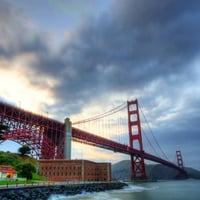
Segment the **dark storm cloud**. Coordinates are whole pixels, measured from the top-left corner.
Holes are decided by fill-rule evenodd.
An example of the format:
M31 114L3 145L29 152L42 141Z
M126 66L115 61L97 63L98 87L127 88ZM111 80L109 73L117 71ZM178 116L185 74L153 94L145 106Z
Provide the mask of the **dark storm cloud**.
M147 2L143 0L126 0L122 2L114 1L110 13L105 13L96 20L86 21L84 22L74 37L72 42L68 42L61 48L59 52L53 54L48 48L47 39L41 34L32 34L30 30L26 27L17 25L10 19L13 19L16 11L9 11L9 17L4 24L8 24L8 28L12 34L10 38L7 36L10 45L7 51L12 55L25 52L34 52L37 56L38 62L31 65L37 75L44 76L51 76L59 80L60 84L55 89L55 94L58 99L72 101L78 99L84 102L91 100L104 92L119 92L122 90L140 90L158 79L168 80L171 75L179 76L183 77L189 73L188 63L192 61L199 52L200 42L199 34L200 30L198 9L200 8L200 2L194 0L189 2L177 1L165 1L151 0ZM7 13L5 11L0 14L4 19ZM0 52L7 52L1 45ZM6 7L8 10L8 5L4 3L2 9ZM177 79L177 84L181 84L181 79Z
M192 166L199 169L199 161L198 156L200 152L199 144L200 142L199 127L200 115L199 94L194 95L190 96L190 95L183 97L178 95L181 93L176 93L178 94L171 97L172 102L166 102L159 107L155 100L151 105L146 102L144 109L148 109L150 112L146 117L151 124L153 124L153 133L160 145L164 152L167 154L171 161L175 159L175 151L181 149L186 166ZM145 135L149 138L153 145L153 146L158 148L154 140L151 136L150 130L147 128ZM177 108L180 102L184 104L179 108ZM159 121L159 117L162 117L163 115L165 119ZM144 136L144 131L143 133L143 137L146 144L147 142ZM142 114L140 118L144 121ZM171 115L171 117L166 117L167 115ZM145 145L143 146L148 147L150 145ZM151 96L151 101L153 99ZM152 149L150 149L152 154Z
M148 84L158 79L162 79L167 80L172 75L184 77L189 72L188 65L199 53L200 41L199 37L200 27L198 20L199 16L198 8L200 3L197 1L192 1L189 3L169 1L162 2L158 1L150 1L147 6L145 1L127 1L113 5L114 14L111 13L103 16L97 21L86 22L80 29L79 35L73 45L66 45L62 51L62 55L65 59L66 66L71 66L75 73L70 82L65 82L71 86L66 88L74 93L78 91L84 91L91 94L105 91L115 91L120 92L120 90L133 88L138 89L142 89ZM85 98L81 92L77 96ZM63 83L62 87L57 90L63 92ZM95 91L91 90L95 86ZM86 95L86 99L91 98ZM115 7L119 8L115 11Z
M148 106L153 95L156 97L159 93L165 96L169 94L178 95L179 89L175 90L173 86L180 87L184 83L185 77L190 75L190 69L187 64L199 53L200 42L199 33L199 1L192 1L188 2L178 1L165 1L151 0L147 2L142 0L138 1L126 0L122 2L114 1L110 13L105 13L97 19L86 20L78 30L72 41L65 43L59 51L52 53L48 46L48 36L37 32L32 32L31 28L27 26L26 21L19 13L19 11L3 1L1 3L1 37L5 39L6 43L1 43L0 48L1 56L11 57L26 52L34 53L37 57L37 62L30 63L29 67L36 73L30 78L30 82L34 85L42 88L44 83L42 80L46 75L57 79L59 83L53 90L59 105L63 105L66 109L70 107L69 113L79 112L83 106L96 99L98 99L102 94L107 93L126 91L144 91L151 84L159 80L166 82L164 88L157 86L155 90L150 93L146 90L146 97L142 99ZM177 77L171 82L171 76ZM50 113L52 108L47 108ZM151 101L155 107L155 101ZM153 115L160 115L157 112Z
M71 42L68 42L54 55L47 50L46 40L32 40L28 43L26 48L32 47L31 51L37 53L38 63L32 66L37 74L41 76L52 76L60 82L54 89L55 97L64 104L74 105L71 112L78 112L82 107L103 94L108 93L126 91L136 91L143 90L157 80L161 80L167 83L164 88L158 88L156 93L166 93L171 94L174 90L174 95L177 94L173 87L181 87L185 78L191 76L188 64L198 55L200 46L199 30L200 26L198 20L200 18L198 10L200 7L198 1L190 1L190 3L179 1L138 1L126 0L122 3L113 1L112 13L105 13L97 20L85 21L79 29Z
M28 20L24 17L26 16L21 15L20 10L19 10L14 7L9 3L5 1L1 1L0 4L0 39L1 37L0 44L0 56L6 58L11 58L24 53L39 53L48 51L47 43L46 42L46 38L42 36L42 35L35 32L34 28L29 25Z
M165 0L167 1L151 0L148 1L144 0L133 0L135 1L127 0L123 1L123 3L117 4L117 0L113 0L113 4L115 8L114 11L114 15L118 17L115 17L122 22L121 23L125 27L130 25L145 28L145 26L152 26L158 25L169 24L173 21L186 14L191 14L194 12L198 12L199 10L199 1L197 0L187 1L183 2L182 0Z

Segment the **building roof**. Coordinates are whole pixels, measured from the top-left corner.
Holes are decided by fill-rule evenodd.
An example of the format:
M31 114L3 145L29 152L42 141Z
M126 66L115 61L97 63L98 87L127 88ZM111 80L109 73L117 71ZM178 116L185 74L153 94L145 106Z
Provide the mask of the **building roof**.
M6 165L0 165L0 172L7 173L17 173L17 171L12 167L14 166Z
M64 163L62 162L71 163L75 163L86 162L96 164L111 164L107 162L99 162L101 163L92 161L89 160L79 159L73 159L69 160L65 159L40 159L39 162L42 163L49 163L47 162L51 163L55 163L53 162L60 163L58 162Z
M17 171L13 169L14 170L1 170L0 168L0 172L7 173L17 173Z

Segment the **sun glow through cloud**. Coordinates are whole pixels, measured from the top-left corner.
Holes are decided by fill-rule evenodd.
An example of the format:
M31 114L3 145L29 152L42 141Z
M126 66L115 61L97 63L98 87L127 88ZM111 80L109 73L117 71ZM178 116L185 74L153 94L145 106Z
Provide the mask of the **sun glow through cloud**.
M34 78L31 70L28 70L27 63L28 62L33 59L33 57L29 55L30 56L25 56L17 57L10 62L11 61L2 60L0 61L1 65L0 72L1 77L0 80L0 86L1 84L0 90L1 96L5 99L10 99L10 101L14 103L18 106L33 112L37 112L39 114L43 114L47 111L44 110L44 105L52 105L55 101L55 100L52 95L50 90L48 89L36 86L33 84L31 84L30 80ZM46 78L46 83L50 85L54 85L56 81L49 79ZM38 78L36 77L35 77L36 80Z

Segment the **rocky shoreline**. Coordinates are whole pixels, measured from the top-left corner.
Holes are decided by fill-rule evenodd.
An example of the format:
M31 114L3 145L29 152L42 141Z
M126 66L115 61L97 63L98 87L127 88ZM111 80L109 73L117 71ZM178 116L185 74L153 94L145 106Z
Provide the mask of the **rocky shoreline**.
M42 186L24 187L12 188L8 188L0 189L0 199L3 200L48 200L49 197L54 194L60 194L68 196L71 195L82 194L86 192L99 192L109 190L114 190L121 189L126 186L127 186L127 184L120 182L110 182L100 183L94 182L96 183L89 183L73 184L69 184L63 185L65 184L58 185Z

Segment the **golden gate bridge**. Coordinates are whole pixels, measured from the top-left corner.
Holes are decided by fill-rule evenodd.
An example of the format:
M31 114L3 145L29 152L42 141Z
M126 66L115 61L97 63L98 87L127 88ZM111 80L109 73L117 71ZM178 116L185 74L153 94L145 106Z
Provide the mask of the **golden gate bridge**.
M108 111L90 118L71 123L68 117L64 122L62 122L27 111L3 102L0 102L0 124L9 128L1 134L0 144L7 140L12 140L22 145L26 145L30 147L32 156L34 156L39 159L71 159L71 140L77 142L98 147L120 153L130 155L131 163L131 179L145 179L146 177L145 165L144 160L148 160L156 162L178 170L183 178L187 177L186 171L184 169L182 157L180 151L176 151L177 160L176 164L168 160L150 128L150 132L154 141L162 156L157 154L157 150L150 141L146 133L146 128L143 128L145 125L149 127L144 114L139 107L138 99L126 102ZM145 151L143 145L143 135L144 137L154 152L152 153ZM145 120L142 124L141 122L140 115L140 110Z

